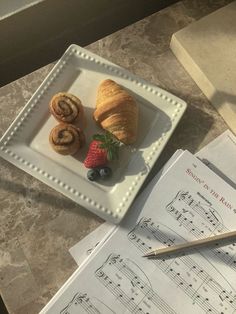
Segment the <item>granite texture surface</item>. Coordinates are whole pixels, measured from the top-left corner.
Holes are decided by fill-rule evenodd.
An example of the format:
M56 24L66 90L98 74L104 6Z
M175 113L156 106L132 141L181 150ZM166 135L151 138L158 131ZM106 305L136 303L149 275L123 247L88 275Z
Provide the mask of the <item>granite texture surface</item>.
M1 206L0 217L0 290L2 296L10 313L19 314L29 314L38 313L72 273L76 268L76 264L67 250L99 225L103 221L97 217L37 180L2 159L0 159L0 202ZM184 99L188 104L187 110L172 137L148 178L148 181L178 148L187 149L194 153L224 131L227 126L171 52L169 46L172 34L192 22L230 2L225 0L210 1L200 0L185 0L171 6L88 46L87 49L129 70L139 76L167 90ZM0 119L0 134L1 136L54 65L50 64L0 89L1 114Z

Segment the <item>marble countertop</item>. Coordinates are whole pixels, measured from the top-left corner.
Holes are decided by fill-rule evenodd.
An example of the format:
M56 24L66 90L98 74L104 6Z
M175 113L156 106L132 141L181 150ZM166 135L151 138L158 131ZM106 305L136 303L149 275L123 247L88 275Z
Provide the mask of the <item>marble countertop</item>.
M0 291L9 313L24 314L38 313L41 309L76 269L76 264L70 255L68 249L101 224L102 220L39 181L2 159L0 159L0 201L1 207L0 218ZM138 22L106 37L86 47L89 50L129 70L139 76L169 91L185 100L189 104L186 112L160 158L149 176L149 180L178 148L187 149L194 153L224 131L227 126L174 56L169 48L170 41L172 34L196 20L232 1L222 1L185 0L177 3ZM1 136L52 68L54 64L50 64L0 89L1 114L0 119L0 134Z

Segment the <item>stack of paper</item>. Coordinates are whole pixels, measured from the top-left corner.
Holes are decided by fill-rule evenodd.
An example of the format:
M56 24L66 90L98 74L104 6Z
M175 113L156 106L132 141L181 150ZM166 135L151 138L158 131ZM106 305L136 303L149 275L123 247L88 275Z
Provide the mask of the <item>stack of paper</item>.
M145 253L155 248L168 246L208 237L229 231L235 230L236 212L236 190L203 163L199 158L203 158L211 163L209 156L204 157L204 151L200 152L197 157L186 151L179 150L168 162L160 175L155 178L137 199L120 226L114 228L106 224L106 234L101 230L95 231L99 235L94 243L94 233L70 251L74 253L79 246L86 252L91 254L58 292L41 313L59 313L63 314L86 313L140 313L144 314L159 313L221 313L236 313L236 243L223 243L199 250L195 249L191 251L155 259L149 259L142 257ZM222 136L231 138L236 142L232 133L228 132ZM213 145L214 149L222 143L221 139ZM220 169L221 173L225 175L224 169ZM231 183L236 178L230 177ZM96 246L98 239L102 241Z

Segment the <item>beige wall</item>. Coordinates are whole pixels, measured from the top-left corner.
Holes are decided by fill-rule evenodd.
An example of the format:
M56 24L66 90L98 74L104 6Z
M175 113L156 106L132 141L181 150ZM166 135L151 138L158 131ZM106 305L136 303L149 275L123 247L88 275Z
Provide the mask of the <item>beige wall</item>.
M76 43L82 46L86 45L146 16L171 3L176 2L176 0L43 0L36 4L27 8L0 21L0 37L1 41L0 58L0 86L12 81L30 72L59 58L67 47L72 43Z
M30 6L33 5L38 2L43 1L47 1L45 0L0 0L0 20L7 17L8 16L15 14L20 11L25 9Z
M101 16L106 14L110 9L115 10L115 7L122 5L123 0L101 0L97 1L91 0L46 0L8 17L0 22L0 36L1 40L0 59L1 61L7 58L11 58L17 55L33 48L33 46L40 46L44 43L52 40L61 34L77 28L84 29L86 25L93 22L97 19L101 19Z

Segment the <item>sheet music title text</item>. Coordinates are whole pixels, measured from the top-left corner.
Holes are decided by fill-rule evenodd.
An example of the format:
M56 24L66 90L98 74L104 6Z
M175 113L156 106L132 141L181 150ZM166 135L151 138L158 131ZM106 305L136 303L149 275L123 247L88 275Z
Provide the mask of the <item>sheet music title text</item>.
M204 182L206 181L200 178L195 174L193 173L191 169L188 168L186 171L186 172L189 176L193 178L193 180L203 186L203 188L207 190L210 194L222 204L227 207L227 208L232 210L233 209L235 213L236 211L236 209L234 209L232 204L227 200L226 200L224 196L223 196L218 192L216 191L208 185L208 183Z

